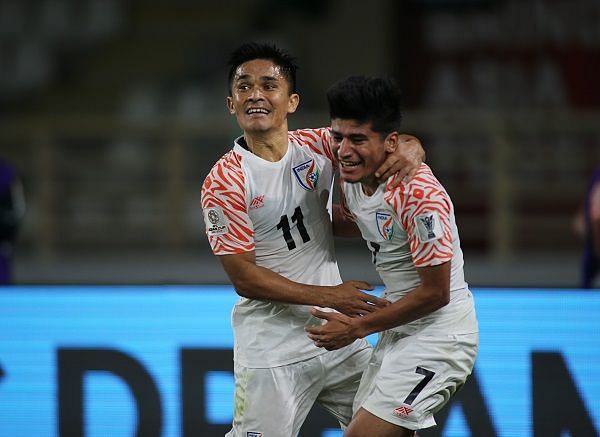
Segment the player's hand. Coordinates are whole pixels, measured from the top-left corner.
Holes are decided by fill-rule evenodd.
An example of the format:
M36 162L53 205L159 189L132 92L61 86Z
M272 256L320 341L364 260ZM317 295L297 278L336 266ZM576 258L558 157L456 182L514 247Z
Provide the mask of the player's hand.
M350 344L358 338L361 338L358 331L356 321L359 319L354 319L343 314L332 312L324 312L314 307L311 311L312 315L327 321L325 324L306 327L305 330L309 338L314 342L315 346L324 348L328 350L332 350L339 349Z
M419 140L413 136L400 133L398 146L395 151L389 154L383 164L379 167L375 173L376 177L380 183L384 182L391 176L395 174L398 176L392 182L391 189L402 183L406 183L413 179L417 172L425 157L425 153Z
M373 286L366 282L350 280L336 286L330 287L331 292L328 301L330 302L327 306L351 317L365 315L387 306L390 302L385 299L366 293L361 290L373 290Z

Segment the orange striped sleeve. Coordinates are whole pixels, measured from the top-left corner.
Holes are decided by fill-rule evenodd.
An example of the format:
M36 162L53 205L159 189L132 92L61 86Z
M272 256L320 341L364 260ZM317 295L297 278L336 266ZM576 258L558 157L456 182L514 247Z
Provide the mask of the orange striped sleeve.
M253 224L248 216L245 195L244 173L241 167L242 157L231 150L217 162L203 183L201 193L201 203L208 240L215 255L223 255L247 252L255 249Z
M289 132L289 140L303 147L307 147L313 152L327 157L331 162L335 164L335 160L331 148L331 136L329 128L318 128L316 129L304 129L292 131Z
M446 192L427 165L422 164L415 178L407 184L402 184L397 188L386 193L385 199L394 209L408 235L408 240L415 267L421 267L438 265L451 260L453 256L453 247L451 223L451 202Z

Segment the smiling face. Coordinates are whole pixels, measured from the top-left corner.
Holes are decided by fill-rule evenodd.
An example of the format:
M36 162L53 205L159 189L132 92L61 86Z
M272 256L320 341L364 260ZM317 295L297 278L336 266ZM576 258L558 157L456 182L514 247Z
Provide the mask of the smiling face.
M299 101L298 94L290 93L290 85L278 66L269 60L261 59L256 59L241 64L236 70L231 85L231 96L227 98L227 105L230 113L236 116L238 123L245 133L266 133L272 131L287 131L287 115L296 111Z
M353 120L334 118L331 122L333 145L333 152L338 156L340 167L340 175L346 182L353 183L361 182L364 186L375 187L379 184L374 175L376 171L383 162L388 154L394 151L398 143L398 132L393 132L385 136L372 130L370 122L363 123Z

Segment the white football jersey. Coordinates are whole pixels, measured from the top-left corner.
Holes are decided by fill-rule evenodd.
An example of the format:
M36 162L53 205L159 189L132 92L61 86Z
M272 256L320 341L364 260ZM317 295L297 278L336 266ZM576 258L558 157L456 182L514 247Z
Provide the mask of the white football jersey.
M208 238L215 255L235 254L255 250L257 265L267 268L293 281L314 285L338 285L341 281L334 251L330 216L328 210L333 178L333 158L330 148L329 131L325 129L309 129L289 132L288 150L280 161L272 162L260 158L241 146L239 138L232 149L217 162L205 180L202 189L202 205ZM272 367L299 361L324 353L324 349L315 347L304 331L305 325L320 323L309 314L310 306L292 305L249 299L241 297L233 309L232 320L235 341L234 352L237 361L245 367Z
M457 334L478 332L472 297L464 278L462 253L452 203L447 193L426 164L422 164L415 178L407 184L402 184L393 190L388 187L393 178L385 184L381 184L373 195L367 196L363 191L360 183L343 183L344 209L347 215L356 222L372 254L373 261L386 289L383 297L395 302L421 283L416 267L434 266L451 261L450 303L437 311L394 330L410 333L423 329Z

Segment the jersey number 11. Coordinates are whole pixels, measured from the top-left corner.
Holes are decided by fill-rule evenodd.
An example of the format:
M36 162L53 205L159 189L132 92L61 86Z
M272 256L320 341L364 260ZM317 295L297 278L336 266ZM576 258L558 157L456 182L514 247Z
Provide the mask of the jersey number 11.
M289 220L287 215L282 215L279 224L277 225L277 229L281 229L289 251L296 248L296 244L291 234ZM310 241L310 237L304 225L303 220L303 215L300 206L295 208L294 214L291 217L292 222L297 223L297 227L303 242L304 243Z

